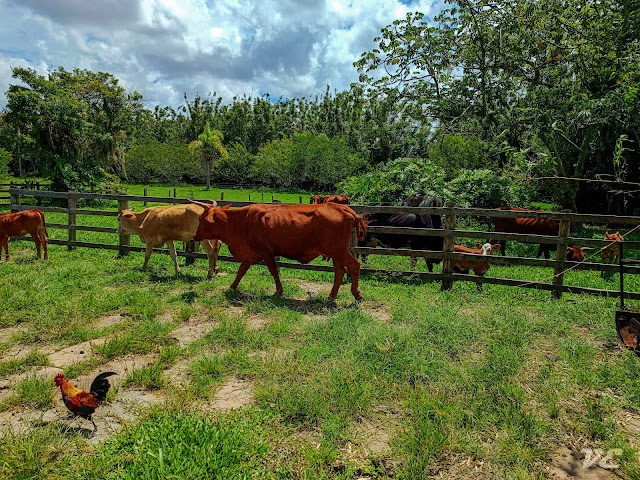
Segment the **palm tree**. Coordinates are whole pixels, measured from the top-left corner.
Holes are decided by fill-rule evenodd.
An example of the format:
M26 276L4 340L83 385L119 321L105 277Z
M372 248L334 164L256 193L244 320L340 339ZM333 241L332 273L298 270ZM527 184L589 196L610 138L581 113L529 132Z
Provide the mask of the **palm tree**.
M198 140L192 141L189 145L189 150L191 154L199 158L204 165L206 176L206 190L210 190L211 180L211 171L219 159L224 158L228 158L228 152L222 144L224 137L220 131L211 129L208 121L203 133L198 136Z

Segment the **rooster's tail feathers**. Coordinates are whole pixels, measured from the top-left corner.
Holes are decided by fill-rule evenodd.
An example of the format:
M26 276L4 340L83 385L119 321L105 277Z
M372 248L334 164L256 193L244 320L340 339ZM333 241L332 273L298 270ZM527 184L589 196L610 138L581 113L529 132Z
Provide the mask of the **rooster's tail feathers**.
M111 386L107 378L107 377L118 374L115 372L105 372L98 375L93 381L89 390L94 393L99 400L103 400L105 398L108 391Z

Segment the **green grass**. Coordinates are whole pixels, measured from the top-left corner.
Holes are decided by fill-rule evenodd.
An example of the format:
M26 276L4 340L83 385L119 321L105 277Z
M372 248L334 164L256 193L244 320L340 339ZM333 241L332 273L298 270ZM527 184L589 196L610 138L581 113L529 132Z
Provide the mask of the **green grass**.
M0 341L0 377L9 377L48 365L48 358L37 350L61 348L94 338L107 337L91 358L63 369L70 378L100 370L104 364L137 355L154 354L152 363L130 372L108 401L116 402L124 390L151 390L166 402L147 411L102 443L92 444L58 420L22 435L0 432L0 478L210 478L419 479L432 477L467 478L480 475L474 468L480 464L486 478L545 478L550 461L560 447L616 449L623 478L640 478L640 434L623 426L626 413L640 414L640 357L617 348L614 325L615 299L567 294L555 301L548 292L487 284L479 295L473 282L456 282L451 291L441 292L439 283L413 278L361 276L364 303L356 305L345 282L335 303L325 300L329 290L307 294L306 283L331 282L333 273L282 269L284 297L274 297L274 283L264 266L252 266L237 291L228 291L238 264L220 262L221 275L207 282L205 261L199 260L176 277L168 256L152 255L149 271L142 271L142 253L117 258L116 252L51 246L49 262L36 261L32 242L10 242L13 260L0 263L0 328L19 325L21 330ZM0 400L0 409L18 414L26 408L51 409L52 380L33 377L11 386L13 394ZM238 410L210 412L211 399L233 378L251 385L252 403ZM487 275L532 280L550 277L552 269L493 265ZM565 283L600 288L617 289L617 275L606 281L597 272L571 271ZM172 329L200 321L211 325L206 334L184 347L175 342ZM370 256L374 268L407 270L409 258ZM536 246L508 243L511 255L535 256ZM383 452L366 454L368 433L388 444ZM81 216L81 223L115 227L115 218ZM88 241L116 243L115 235L77 232ZM108 329L97 326L102 316L122 314L122 322ZM17 361L6 355L16 345L35 352ZM184 364L184 384L166 373L177 364ZM630 291L640 290L637 275L624 278ZM589 226L579 236L596 237L603 233ZM62 214L46 214L51 223L66 221ZM65 239L66 232L50 228L51 237ZM417 270L427 271L422 260Z

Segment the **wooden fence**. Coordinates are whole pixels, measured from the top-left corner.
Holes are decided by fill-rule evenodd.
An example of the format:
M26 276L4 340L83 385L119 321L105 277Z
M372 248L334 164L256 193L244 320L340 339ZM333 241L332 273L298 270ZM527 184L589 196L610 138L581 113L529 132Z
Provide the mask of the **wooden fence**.
M564 292L619 297L621 291L599 289L568 285L564 284L564 273L569 269L578 267L582 270L616 273L620 271L620 266L585 261L580 264L566 260L566 247L571 244L599 249L610 243L602 239L577 238L570 236L571 222L585 222L602 224L625 231L640 225L640 217L542 212L527 212L489 209L461 208L452 205L436 208L349 205L358 213L411 213L444 215L443 229L424 229L368 226L371 232L433 236L444 236L444 248L442 252L418 250L376 248L362 248L352 245L354 253L373 255L391 255L439 259L443 261L442 273L412 272L362 268L361 273L401 276L409 276L441 281L443 288L450 288L454 281L467 281L548 290L557 298ZM45 212L67 213L67 224L47 223L49 227L69 230L67 240L50 239L51 244L66 245L69 249L80 247L116 250L123 256L132 251L144 251L144 247L130 246L130 235L117 235L117 228L82 225L77 224L77 215L92 215L116 217L121 209L130 208L130 202L188 204L185 198L68 192L55 192L23 189L12 187L9 191L11 198L11 211L39 208ZM556 258L551 260L531 258L492 255L481 260L496 264L523 265L553 269L553 275L549 275L548 282L477 276L453 273L453 259L478 260L476 255L452 252L456 238L474 238L483 242L488 239L551 244L557 245ZM462 216L483 217L509 217L551 219L560 221L559 236L550 236L493 232L456 229L457 219ZM76 231L109 233L118 236L118 243L108 244L76 241ZM77 201L83 199L117 201L117 210L97 210L77 208ZM66 202L67 207L51 207L24 204L23 200L42 198L58 199ZM334 267L327 265L304 265L288 262L278 262L279 267L332 272ZM189 258L206 258L205 254L192 252L188 249L177 254ZM221 206L231 203L238 207L258 202L221 201L217 202ZM625 251L640 248L640 242L625 241ZM624 266L624 273L640 274L640 266ZM624 298L640 300L640 293L624 292ZM220 261L235 261L233 257L221 255ZM153 249L157 252L168 253L167 249Z

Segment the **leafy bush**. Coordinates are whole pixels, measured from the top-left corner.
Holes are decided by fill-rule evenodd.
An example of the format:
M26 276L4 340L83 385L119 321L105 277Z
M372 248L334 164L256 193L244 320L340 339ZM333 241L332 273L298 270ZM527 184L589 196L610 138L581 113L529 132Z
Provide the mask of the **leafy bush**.
M432 143L428 152L428 157L432 162L445 168L449 171L455 171L459 169L482 169L488 166L487 146L481 139L474 135L466 135L456 134L454 135L444 135L439 140Z
M251 168L253 179L271 186L283 188L293 188L314 189L324 191L333 190L337 182L359 171L365 164L363 157L347 145L346 139L341 137L330 138L323 134L302 133L296 134L290 139L273 140L260 148Z
M353 202L373 204L377 203L400 204L409 194L416 193L441 196L445 202L452 202L462 207L493 208L501 206L527 206L534 193L533 187L505 176L501 176L490 170L462 169L452 175L447 175L444 169L428 160L417 158L402 158L390 162L382 166L376 171L349 178L338 185L338 190L350 196Z
M362 175L348 178L337 185L339 192L349 195L354 203L365 203L369 204L384 203L396 204L400 202L408 195L412 193L436 194L441 195L445 188L445 170L429 161L421 158L400 158L382 165L376 170Z
M135 183L148 183L152 182L173 183L191 180L201 180L203 176L201 168L196 158L190 155L186 144L178 143L161 143L155 140L151 140L135 146L128 151L125 156L125 166L129 180Z
M228 150L228 157L220 159L214 168L213 173L214 180L221 183L237 183L239 184L246 183L250 173L250 167L254 157L243 144L235 143Z

